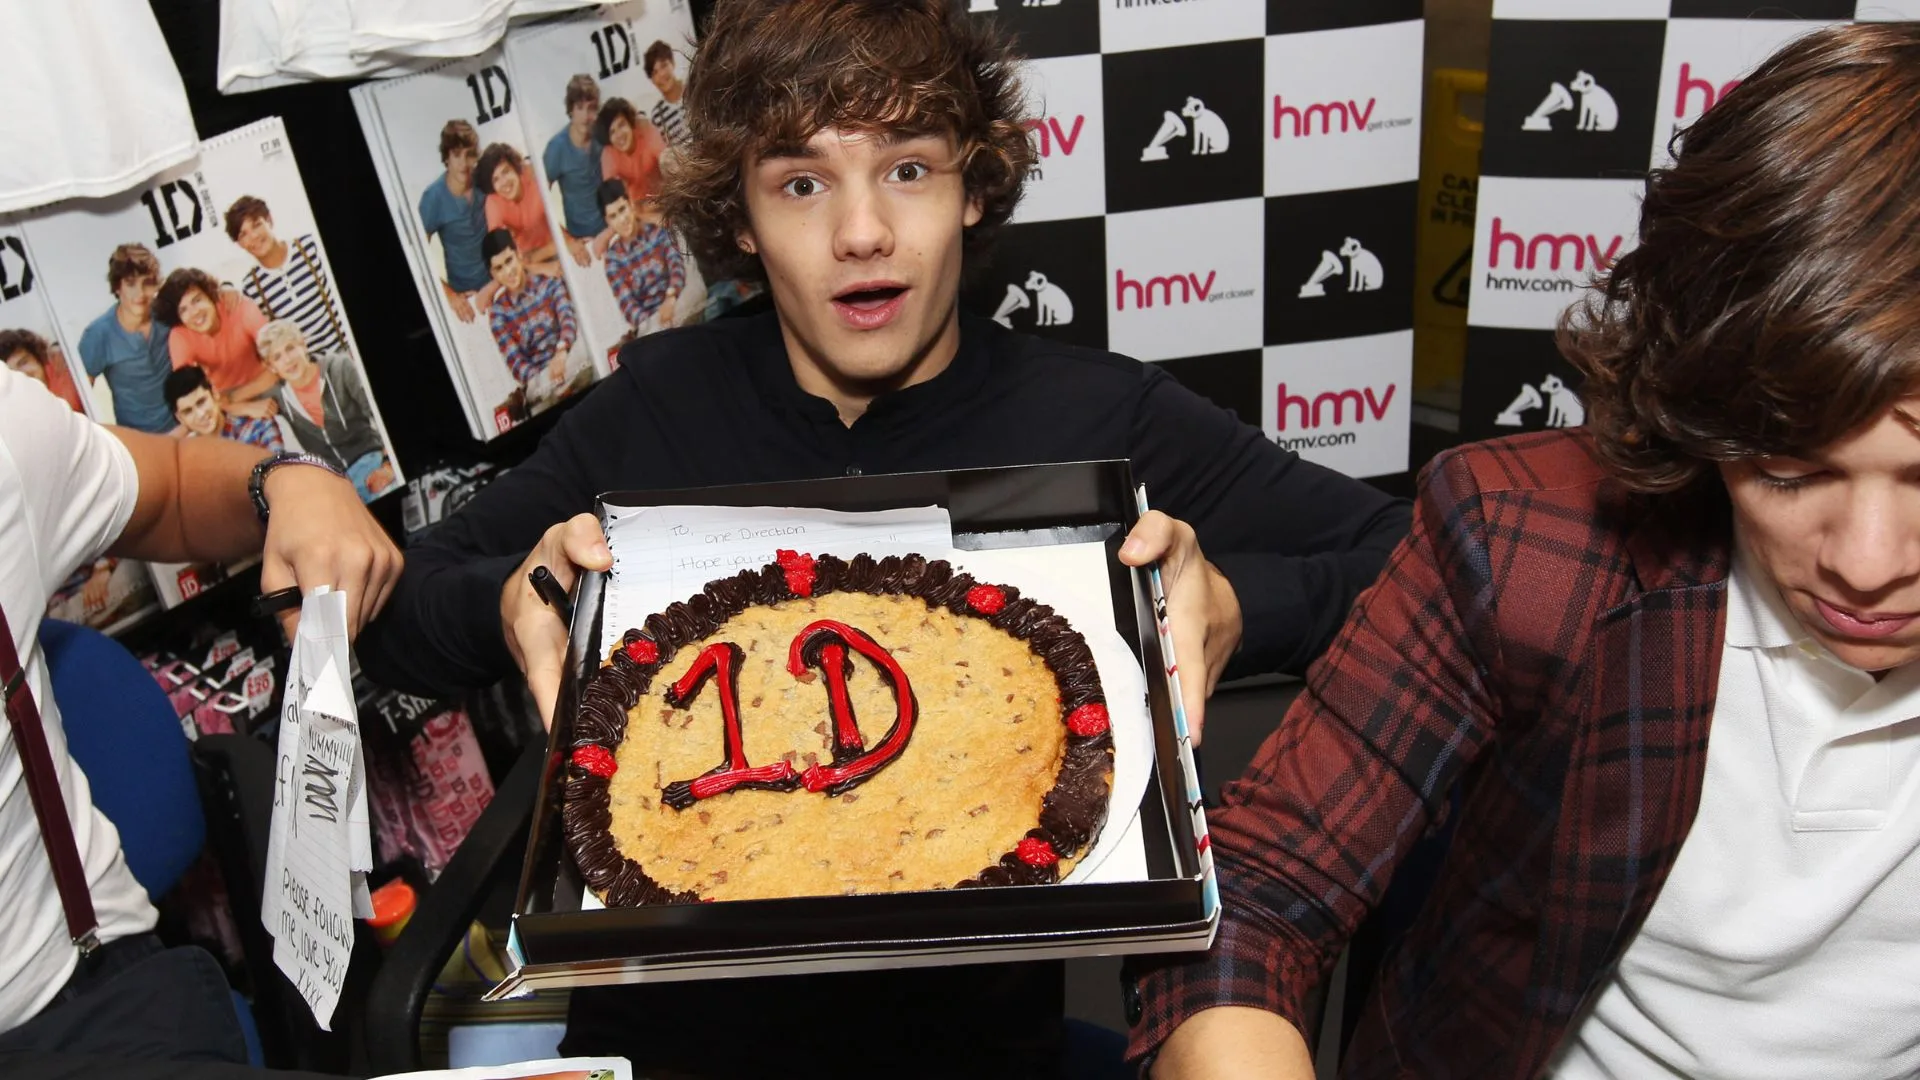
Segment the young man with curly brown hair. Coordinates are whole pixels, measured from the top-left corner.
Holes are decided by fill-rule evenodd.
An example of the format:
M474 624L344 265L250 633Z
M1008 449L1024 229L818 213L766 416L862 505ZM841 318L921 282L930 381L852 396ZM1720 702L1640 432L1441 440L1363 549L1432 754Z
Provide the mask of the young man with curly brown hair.
M1008 44L946 0L724 0L715 9L684 94L691 140L670 156L661 203L705 267L767 280L774 311L647 335L624 349L617 373L560 423L535 455L442 525L415 553L387 618L363 641L362 662L383 683L426 690L487 683L519 667L544 713L553 708L566 630L527 585L528 570L544 563L570 585L580 567L606 569L611 557L590 511L598 492L1129 457L1156 506L1120 550L1131 565L1159 560L1170 582L1172 631L1190 672L1188 714L1198 723L1205 696L1222 672L1299 671L1316 656L1407 526L1406 505L1285 451L1149 364L1018 334L957 311L963 266L1011 215L1033 158ZM1061 1058L1063 984L1059 964L1016 964L576 990L567 1053L622 1052L644 1068L679 1075L1051 1075ZM816 1057L808 1046L845 1044L846 1053Z
M1866 24L1817 30L1788 45L1681 135L1675 165L1651 174L1634 248L1563 326L1562 350L1585 371L1589 426L1468 446L1438 458L1424 475L1413 531L1314 672L1303 695L1210 822L1225 915L1213 950L1149 964L1132 1045L1157 1078L1314 1076L1303 1034L1318 1026L1313 1002L1346 942L1387 896L1398 866L1424 834L1453 829L1437 878L1383 963L1348 970L1373 984L1346 1045L1343 1077L1914 1076L1920 1068L1920 586L1920 26Z

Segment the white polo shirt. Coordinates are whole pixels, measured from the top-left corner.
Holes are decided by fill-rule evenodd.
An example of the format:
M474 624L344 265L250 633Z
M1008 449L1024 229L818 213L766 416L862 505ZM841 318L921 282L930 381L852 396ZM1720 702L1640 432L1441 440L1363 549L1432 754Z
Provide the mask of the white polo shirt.
M143 889L128 871L115 828L92 804L88 780L70 757L37 636L49 596L73 569L98 557L124 530L138 493L138 478L131 455L118 439L62 402L31 377L0 367L0 600L44 726L104 942L153 928L157 916ZM41 1010L70 977L77 960L9 724L0 721L0 1031L11 1030Z
M1824 1078L1910 1077L1920 1075L1920 816L1920 663L1897 669L1881 680L1843 664L1799 626L1774 586L1738 559L1729 584L1725 642L1699 812L1646 922L1565 1040L1547 1074L1560 1077Z

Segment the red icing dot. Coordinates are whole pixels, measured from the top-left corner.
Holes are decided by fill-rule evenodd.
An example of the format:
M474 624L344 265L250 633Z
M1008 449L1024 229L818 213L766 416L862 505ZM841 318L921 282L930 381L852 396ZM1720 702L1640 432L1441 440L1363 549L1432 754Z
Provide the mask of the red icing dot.
M624 652L629 658L638 664L649 664L657 662L659 655L657 643L647 638L638 638L626 645Z
M1020 860L1030 865L1038 867L1051 866L1058 862L1059 856L1046 840L1035 837L1028 837L1021 840L1016 846L1015 853Z
M609 779L618 769L613 755L604 747L592 743L576 748L571 757L572 762L593 775Z
M984 615L991 616L999 613L1004 609L1006 602L1005 593L997 586L981 584L971 587L967 594L967 603L975 610Z
M1067 717L1065 723L1073 735L1084 737L1096 736L1109 730L1110 722L1108 713L1103 704L1090 703L1073 710Z
M811 596L816 578L815 561L813 556L786 549L778 549L776 553L776 562L784 572L787 585L790 591L799 596Z

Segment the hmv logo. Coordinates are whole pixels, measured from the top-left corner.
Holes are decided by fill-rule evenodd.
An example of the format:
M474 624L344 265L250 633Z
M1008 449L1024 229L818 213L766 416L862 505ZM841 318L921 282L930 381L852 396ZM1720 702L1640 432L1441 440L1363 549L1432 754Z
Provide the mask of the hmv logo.
M1072 120L1070 127L1063 127L1060 118L1050 116L1043 119L1032 119L1025 121L1024 125L1033 137L1042 158L1050 157L1057 146L1062 156L1072 156L1081 134L1085 119L1085 115L1076 115Z
M633 49L631 37L625 27L615 24L609 24L595 31L590 35L599 61L599 77L604 80L629 69L633 63Z
M1273 118L1272 137L1278 140L1289 134L1295 138L1305 138L1315 134L1326 135L1341 133L1369 130L1377 102L1377 98L1369 98L1363 105L1353 100L1312 103L1300 106L1286 104L1281 94L1273 97Z
M1012 316L1015 311L1034 310L1034 326L1068 325L1073 321L1073 306L1069 295L1058 285L1049 281L1040 271L1031 271L1027 277L1024 290L1019 284L1008 284L1005 296L991 318L1009 329L1013 329Z
M141 200L148 210L155 232L156 247L164 247L198 234L203 230L205 222L200 199L188 180L181 179L163 183L141 194Z
M1594 235L1541 233L1529 237L1505 229L1501 218L1495 216L1492 225L1488 266L1495 269L1501 268L1503 252L1511 255L1511 268L1529 270L1543 269L1599 272L1611 266L1624 242L1624 236L1612 235L1603 249L1600 239Z
M1383 419L1398 386L1390 384L1378 396L1372 387L1323 392L1309 400L1306 396L1290 394L1286 382L1277 385L1277 431L1287 431L1290 416L1297 416L1299 429L1310 429L1346 423L1350 412L1352 423L1362 423L1370 416L1376 422Z
M1155 306L1156 296L1160 307L1172 306L1177 291L1179 304L1205 302L1213 288L1217 272L1209 270L1204 278L1193 272L1148 278L1144 281L1129 278L1123 269L1116 269L1115 274L1115 293L1116 311L1126 311L1128 295L1132 295L1136 309L1149 309Z
M11 300L19 298L32 290L34 282L33 270L26 259L24 247L18 237L8 236L0 239L0 300Z
M505 116L512 108L512 89L504 69L497 65L490 65L481 71L467 76L465 82L473 96L477 116L476 123L482 125ZM632 60L629 54L628 63Z
M1690 100L1699 101L1701 106L1696 113L1704 113L1714 107L1719 101L1740 84L1741 79L1734 79L1718 86L1709 79L1695 77L1690 64L1682 62L1679 71L1678 90L1674 113L1675 119L1688 117Z
M1330 280L1339 281L1344 277L1345 291L1349 293L1376 291L1384 285L1384 269L1381 260L1363 246L1359 240L1348 237L1336 252L1329 250L1323 250L1320 262L1306 283L1299 288L1298 296L1303 299L1323 297L1328 295L1326 283Z
M1150 143L1142 151L1140 160L1144 163L1169 160L1168 144L1189 134L1189 125L1184 121L1192 120L1190 154L1195 157L1226 153L1230 145L1230 132L1224 120L1217 112L1207 108L1201 99L1189 96L1178 115L1169 110L1163 112L1163 120Z

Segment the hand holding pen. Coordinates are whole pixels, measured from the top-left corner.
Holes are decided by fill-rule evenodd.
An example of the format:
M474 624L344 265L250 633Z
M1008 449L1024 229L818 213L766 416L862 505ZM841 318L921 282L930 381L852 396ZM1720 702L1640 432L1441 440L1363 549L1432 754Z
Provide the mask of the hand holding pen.
M567 597L582 570L610 570L613 558L596 516L585 512L547 530L529 554L503 584L500 605L503 636L509 652L522 671L544 724L550 727L564 669L571 612Z

